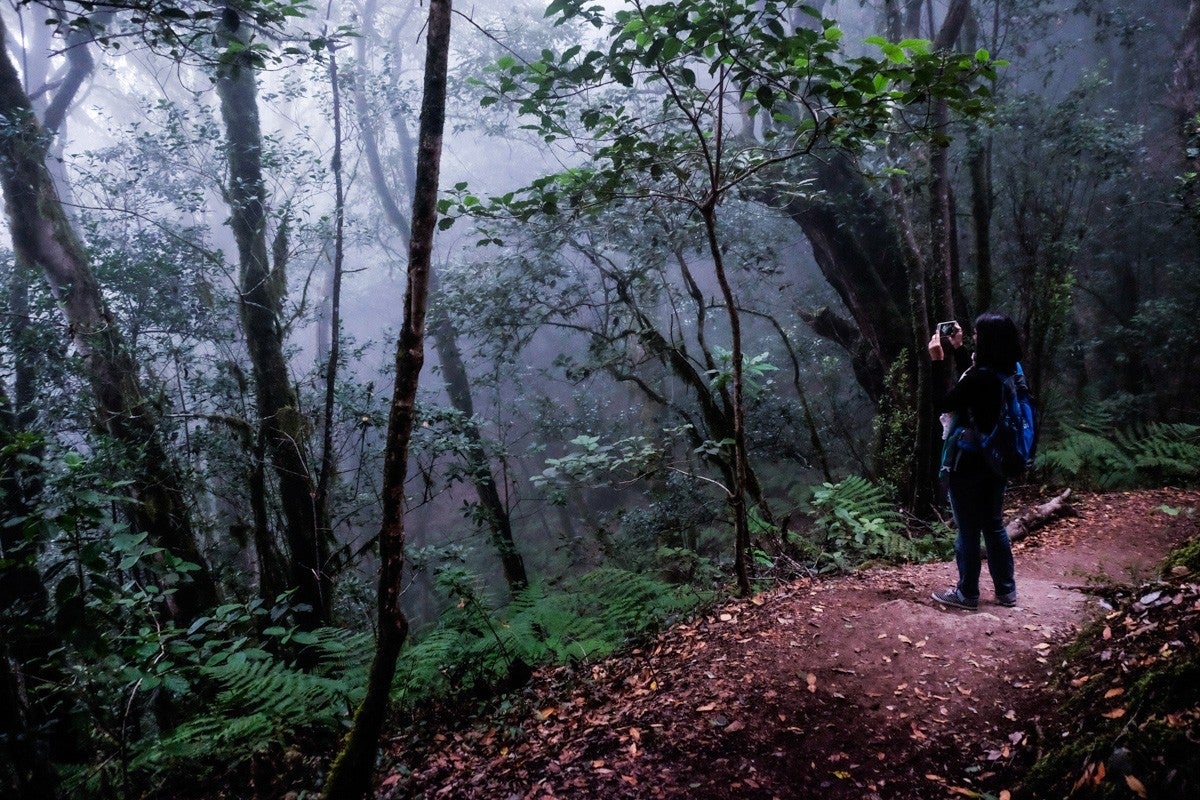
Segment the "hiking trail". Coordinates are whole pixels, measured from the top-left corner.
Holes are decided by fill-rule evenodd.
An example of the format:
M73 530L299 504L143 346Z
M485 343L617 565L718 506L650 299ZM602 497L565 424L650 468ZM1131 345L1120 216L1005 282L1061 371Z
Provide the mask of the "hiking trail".
M985 564L980 607L976 612L943 608L929 594L955 583L954 563L873 568L837 577L805 578L747 600L732 600L696 619L672 626L642 646L597 663L540 670L522 693L456 730L443 718L441 731L421 728L392 741L379 797L544 799L557 798L940 798L1010 790L1042 737L1039 720L1049 711L1045 691L1073 634L1106 610L1092 587L1105 582L1128 583L1151 577L1165 553L1197 534L1197 517L1164 509L1200 505L1199 492L1168 489L1074 497L1074 515L1060 518L1014 545L1019 599L1015 609L994 604ZM1024 508L1009 508L1007 519Z

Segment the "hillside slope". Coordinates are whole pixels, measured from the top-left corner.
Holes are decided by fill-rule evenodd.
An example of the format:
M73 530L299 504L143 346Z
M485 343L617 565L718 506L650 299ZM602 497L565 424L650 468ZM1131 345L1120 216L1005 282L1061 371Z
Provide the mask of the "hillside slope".
M1058 705L1056 670L1064 661L1063 649L1084 625L1110 610L1103 587L1149 579L1167 551L1197 535L1200 517L1179 509L1200 508L1200 492L1159 490L1075 498L1075 515L1060 520L1015 546L1020 600L1014 609L983 602L977 612L946 610L929 599L930 592L954 583L953 563L876 569L830 579L806 579L746 601L734 601L699 619L676 625L642 647L597 664L540 671L524 692L483 709L474 718L425 720L392 742L379 797L512 798L881 798L1001 797L1015 787L1045 743L1044 723Z

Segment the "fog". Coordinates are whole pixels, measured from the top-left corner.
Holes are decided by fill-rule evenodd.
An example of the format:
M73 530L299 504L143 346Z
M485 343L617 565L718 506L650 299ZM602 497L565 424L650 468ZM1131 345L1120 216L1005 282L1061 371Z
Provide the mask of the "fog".
M767 557L766 530L805 531L812 486L858 474L881 482L915 509L911 431L896 410L911 402L923 325L943 315L968 319L986 304L1007 309L1022 326L1050 441L1097 420L1196 421L1193 333L1170 326L1196 268L1190 189L1177 190L1194 154L1180 139L1170 81L1187 3L977 2L955 48L1007 61L986 84L994 102L972 119L958 113L945 131L953 206L954 308L946 308L931 276L928 306L902 322L912 337L888 343L882 308L910 302L855 278L884 227L912 233L905 259L932 258L930 144L914 132L929 116L919 109L896 109L895 126L855 143L852 182L818 175L840 157L827 148L723 196L719 225L743 319L749 451L762 523L755 545ZM502 509L530 580L551 585L605 564L654 572L673 551L728 571L725 438L730 325L695 208L633 197L621 202L518 216L499 208L475 217L451 202L455 222L436 237L434 314L446 340L429 340L420 396L421 418L408 486L412 584L403 601L421 626L451 601L432 581L439 568L462 563L485 595L500 603L506 595L493 515ZM255 519L246 477L255 449L237 434L260 426L239 307L239 250L231 227L225 129L216 92L212 35L148 45L127 17L104 22L107 41L66 41L66 28L47 24L45 6L6 7L7 51L39 116L64 90L75 50L93 59L60 127L48 135L48 162L71 224L84 242L113 320L133 352L194 494L190 501L213 570L230 596L252 596L262 562L246 532L254 527L282 549L286 510L268 478L266 516ZM345 217L329 562L336 618L360 620L371 581L395 337L402 309L424 44L421 6L368 0L321 7L277 30L249 27L269 57L255 72L272 280L278 282L283 352L304 425L298 447L313 470L319 461L335 248L334 125L329 63L337 61ZM576 44L604 49L606 32L578 22L553 27L538 3L483 2L456 10L441 180L444 197L487 202L550 174L594 164L598 146L568 113L572 133L547 143L509 100L492 102L499 58L523 63ZM0 376L29 426L45 433L52 463L68 450L97 453L85 378L68 345L68 327L37 269L16 269L11 251L4 258L6 337L0 344ZM879 53L865 38L887 32L886 3L814 3L844 30L846 58ZM613 97L648 116L662 105L662 85L647 81ZM922 39L936 36L948 3L935 0L911 24ZM498 490L500 509L481 507L479 481L485 471ZM466 395L452 396L447 358L461 358ZM772 127L759 119L733 127L731 138L752 139ZM331 52L308 40L340 29ZM580 90L580 108L614 86Z

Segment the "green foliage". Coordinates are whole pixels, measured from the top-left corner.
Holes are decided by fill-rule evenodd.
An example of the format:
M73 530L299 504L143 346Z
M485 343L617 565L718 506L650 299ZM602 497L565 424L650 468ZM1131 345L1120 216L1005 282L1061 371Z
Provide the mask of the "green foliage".
M831 20L797 18L797 3L777 0L689 0L609 10L573 0L551 2L546 13L558 24L590 25L602 33L595 50L587 37L560 53L547 49L531 62L507 54L486 71L484 106L508 100L529 129L548 143L566 139L583 143L592 161L534 181L522 191L484 200L462 188L440 205L439 213L479 216L513 215L521 218L635 198L662 198L698 207L711 203L763 170L809 153L820 139L852 147L879 136L895 118L897 108L919 103L937 95L965 114L980 115L988 89L975 79L994 77L996 65L983 50L973 56L934 52L922 39L893 43L873 37L865 43L880 55L849 56L843 49L843 31ZM761 140L725 138L728 106L736 102L752 120L761 119ZM639 96L642 89L653 91L659 103Z
M158 783L174 772L195 776L200 770L225 771L285 740L298 738L303 731L323 731L327 736L347 725L362 696L373 645L370 635L325 627L303 635L308 648L305 659L316 663L308 670L256 648L220 652L195 670L197 680L211 686L212 699L200 706L200 712L163 736L152 737L136 745L130 768L148 773Z
M931 534L914 537L908 535L904 517L895 507L884 488L857 476L851 476L836 484L826 483L814 489L810 502L815 516L813 529L806 543L807 553L819 571L847 570L862 562L875 560L891 562L936 560L946 557L949 539Z
M602 443L599 436L581 435L572 439L570 443L580 449L559 458L546 459L547 468L530 479L539 486L564 480L592 482L628 471L639 473L645 470L650 462L660 456L660 451L643 436L628 437L611 443Z
M773 382L768 376L771 372L777 372L778 368L769 362L770 354L765 352L753 357L743 354L742 372L745 395L752 400L758 399ZM710 379L710 387L715 391L720 391L732 383L733 378L732 353L721 347L714 347L713 351L718 367L706 373Z
M457 567L440 572L439 584L457 602L445 611L434 628L401 655L394 692L401 703L412 705L430 701L483 695L522 682L536 665L580 661L607 656L631 638L653 630L674 614L688 610L703 598L691 590L626 570L604 567L585 574L557 590L535 583L519 594L506 609L498 610L488 604L475 587L474 577Z
M58 17L47 21L91 33L99 43L114 50L120 50L130 30L147 46L177 61L191 60L206 64L216 60L226 64L241 54L252 55L256 63L279 62L284 55L294 58L318 55L327 48L328 37L289 30L296 22L312 15L315 7L307 0L228 0L221 4L197 4L181 1L127 0L114 7L129 14L129 18L111 32L92 15L97 9L95 4L81 0L67 4L48 4ZM269 44L249 38L246 42L227 42L219 55L208 52L219 43L214 33L223 17L233 29L261 31L267 40L286 36L290 42L299 36L300 45L284 47L281 55L274 55ZM344 26L337 31L346 36L352 29Z
M1042 448L1038 461L1040 467L1057 480L1077 487L1101 490L1194 483L1200 476L1200 426L1184 423L1139 422L1125 427L1108 427L1066 426L1054 444Z
M370 636L328 629L304 632L293 625L294 609L285 596L272 607L260 600L224 604L180 628L168 613L172 597L197 568L154 544L146 532L133 530L119 519L129 503L124 482L109 476L130 474L141 460L121 448L97 440L87 455L72 451L39 457L41 446L5 447L3 455L35 460L46 485L35 508L22 518L0 520L0 525L20 527L32 550L12 548L3 557L20 556L24 566L31 551L41 551L37 565L50 592L43 626L58 645L33 667L40 679L26 687L36 708L49 708L71 744L73 763L59 764L64 790L74 797L140 796L176 779L195 780L235 772L257 753L320 730L331 736L348 719L362 688L372 646ZM0 635L8 642L38 620L0 616Z

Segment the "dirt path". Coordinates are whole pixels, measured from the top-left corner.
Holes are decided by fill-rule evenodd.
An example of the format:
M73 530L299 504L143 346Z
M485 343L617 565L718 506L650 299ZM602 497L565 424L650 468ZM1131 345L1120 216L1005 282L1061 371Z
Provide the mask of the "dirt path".
M954 583L953 563L875 570L828 580L806 580L768 593L752 603L731 603L703 620L673 627L645 649L587 668L589 681L565 669L541 673L504 725L443 736L430 750L414 752L414 741L398 742L394 757L409 762L386 776L382 797L514 798L942 798L1006 789L1040 735L1041 693L1059 659L1059 649L1081 625L1103 610L1095 596L1080 590L1100 575L1121 583L1148 576L1168 549L1196 534L1197 519L1163 512L1161 506L1200 506L1200 492L1157 491L1076 498L1077 516L1056 522L1015 547L1020 604L1009 609L983 602L977 612L944 609L929 599L930 592Z

